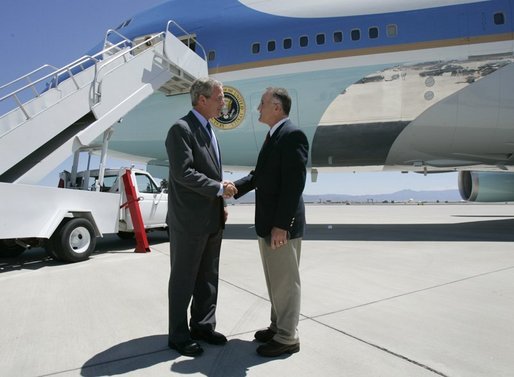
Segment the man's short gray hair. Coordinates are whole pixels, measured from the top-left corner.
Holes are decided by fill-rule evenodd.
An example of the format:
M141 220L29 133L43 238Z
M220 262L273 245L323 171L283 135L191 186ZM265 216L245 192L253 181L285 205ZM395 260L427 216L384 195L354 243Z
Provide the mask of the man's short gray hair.
M200 94L208 98L212 95L213 90L215 86L222 87L222 83L216 80L209 78L199 78L194 81L191 87L190 92L192 104L194 106L196 106L199 100Z
M289 94L285 88L277 87L270 87L266 90L271 93L272 97L280 102L282 109L287 116L289 116L290 111L292 102L291 98Z

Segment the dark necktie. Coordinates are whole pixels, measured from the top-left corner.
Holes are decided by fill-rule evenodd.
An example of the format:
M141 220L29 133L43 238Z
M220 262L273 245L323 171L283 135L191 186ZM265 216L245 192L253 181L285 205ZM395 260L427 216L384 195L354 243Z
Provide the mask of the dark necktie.
M217 141L214 134L213 133L212 128L209 122L207 122L206 126L211 142L212 146L218 160L218 163L220 163L220 159L218 146Z
M267 133L263 146L264 145L266 145L270 140L270 132Z
M209 122L207 122L206 127L210 138L212 139L212 130L211 126Z

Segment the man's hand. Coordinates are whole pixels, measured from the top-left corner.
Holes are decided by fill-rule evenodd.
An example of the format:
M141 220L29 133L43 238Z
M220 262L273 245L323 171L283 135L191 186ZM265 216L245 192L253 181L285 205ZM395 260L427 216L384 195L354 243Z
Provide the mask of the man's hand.
M277 227L273 227L271 231L271 248L274 250L279 248L287 244L288 239L287 235L288 233L287 231Z
M226 199L233 197L238 191L233 182L229 181L223 181L223 197Z

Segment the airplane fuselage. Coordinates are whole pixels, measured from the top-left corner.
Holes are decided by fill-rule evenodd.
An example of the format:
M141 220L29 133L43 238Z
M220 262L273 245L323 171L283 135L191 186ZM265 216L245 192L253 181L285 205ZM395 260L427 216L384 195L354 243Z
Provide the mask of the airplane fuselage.
M211 77L221 80L226 88L227 110L214 123L225 167L253 166L267 129L258 119L257 107L264 89L270 86L286 87L294 100L290 118L308 135L311 146L310 167L346 169L365 168L422 171L461 169L474 167L510 169L514 148L514 56L512 0L476 1L441 0L417 2L406 9L403 1L378 2L323 1L318 7L307 1L261 2L228 0L217 1L168 1L121 24L117 31L129 39L141 38L162 31L171 18L198 41L193 47L201 56L205 51ZM159 91L131 111L116 128L109 145L111 150L153 166L167 166L167 157L164 142L168 129L174 121L187 113L191 106L188 94L168 96Z

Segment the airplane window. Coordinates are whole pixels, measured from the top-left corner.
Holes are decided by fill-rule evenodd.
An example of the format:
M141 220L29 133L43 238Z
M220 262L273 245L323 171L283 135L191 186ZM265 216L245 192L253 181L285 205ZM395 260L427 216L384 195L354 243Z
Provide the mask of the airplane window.
M260 51L260 43L254 43L252 46L252 53L254 54L258 54Z
M308 37L306 36L301 36L299 40L300 42L300 47L306 47L308 44Z
M208 52L208 61L212 61L215 60L215 52L216 51L212 50Z
M370 39L374 39L378 38L379 34L379 31L377 27L370 27L368 31L368 34Z
M268 51L270 52L275 50L276 48L276 42L274 41L268 41L267 46Z
M495 13L494 16L494 23L497 25L501 25L505 24L505 19L504 14L500 12L501 13Z
M351 38L353 41L360 40L360 29L353 29L351 32Z
M287 38L283 40L283 48L286 49L290 49L292 46L292 40L291 38Z
M325 34L317 34L316 37L316 42L318 45L322 45L325 44Z
M336 43L341 43L343 40L343 33L341 31L337 31L333 33L333 41Z
M398 29L396 24L388 24L386 28L387 32L387 37L396 37L398 33Z

